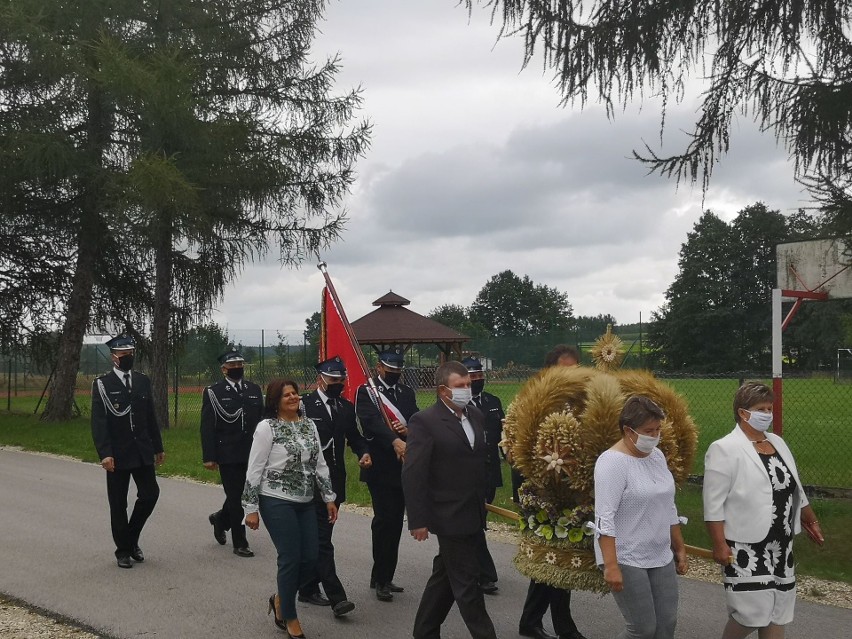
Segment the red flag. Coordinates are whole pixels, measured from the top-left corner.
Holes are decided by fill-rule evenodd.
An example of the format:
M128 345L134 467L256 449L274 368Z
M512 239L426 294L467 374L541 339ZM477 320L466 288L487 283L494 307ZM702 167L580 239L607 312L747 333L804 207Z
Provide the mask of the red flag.
M345 366L347 371L347 383L342 396L354 403L357 389L368 380L368 375L362 366L361 361L353 345L345 324L346 320L344 313L339 312L327 287L324 287L321 310L321 334L319 356L319 362L339 355Z

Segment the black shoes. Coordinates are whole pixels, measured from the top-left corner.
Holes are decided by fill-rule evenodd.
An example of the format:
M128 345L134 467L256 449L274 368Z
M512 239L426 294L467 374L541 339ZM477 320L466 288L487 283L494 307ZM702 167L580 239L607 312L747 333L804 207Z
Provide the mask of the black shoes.
M388 590L392 593L397 593L404 592L404 588L395 584L392 580L385 585ZM370 585L371 590L376 588L376 582L371 580Z
M213 527L213 532L215 540L221 545L225 545L227 541L226 533L224 529L220 527L217 521L215 513L208 516L208 520Z
M276 605L277 601L277 595L271 595L268 601L268 615L274 613L274 622L277 627L281 629L287 630L285 621L279 616L280 610L278 606Z
M244 547L234 548L233 553L241 557L254 557L254 552L247 546Z
M335 617L341 617L354 610L355 606L354 602L348 600L344 600L334 604L332 607L332 611Z
M546 631L541 627L531 627L529 628L519 628L518 632L521 636L530 637L534 639L558 639L557 635L553 635Z
M145 561L144 555L140 547L137 545L132 549L130 553L130 557L137 562L141 563Z
M377 584L375 589L377 600L385 602L389 602L393 601L393 595L389 584Z
M133 567L133 564L129 556L123 556L121 557L117 557L117 564L119 568L129 569Z
M319 591L311 594L307 595L298 594L298 601L318 606L330 606L331 602L323 595Z
M485 594L492 595L497 593L499 589L495 582L489 581L484 581L480 583L480 587L481 591Z

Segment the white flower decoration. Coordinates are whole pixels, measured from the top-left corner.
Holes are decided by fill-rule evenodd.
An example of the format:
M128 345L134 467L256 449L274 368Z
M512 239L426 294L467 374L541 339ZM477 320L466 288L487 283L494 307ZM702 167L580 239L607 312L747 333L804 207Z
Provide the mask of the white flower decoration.
M547 470L552 470L558 473L563 471L564 460L555 454L547 454L540 458L547 463Z
M577 556L573 556L571 560L571 563L572 567L577 568L581 567L582 564L582 560Z
M777 515L777 509L775 504L773 500L773 502L771 505L771 518L770 525L771 527L774 523L776 519Z
M786 488L790 485L791 475L787 468L775 457L769 458L768 466L768 470L771 481L775 490L782 490Z
M529 546L527 546L525 550L526 554L528 558L532 559L534 552L533 548Z
M784 529L786 536L792 536L792 520L791 515L793 498L790 494L785 505L784 516Z
M556 554L553 552L550 552L546 553L545 558L546 563L550 564L552 565L556 563Z
M752 576L753 571L757 568L757 556L753 549L748 544L743 544L736 542L732 548L734 559L732 566L739 576L744 577Z
M603 348L601 354L602 359L607 362L611 362L617 357L618 351L613 347L608 345Z
M788 545L785 559L784 564L784 577L789 577L793 576L794 572L794 562L793 555L792 544Z
M766 546L764 550L763 559L764 563L770 574L773 574L780 559L781 551L780 543L776 541L770 541Z

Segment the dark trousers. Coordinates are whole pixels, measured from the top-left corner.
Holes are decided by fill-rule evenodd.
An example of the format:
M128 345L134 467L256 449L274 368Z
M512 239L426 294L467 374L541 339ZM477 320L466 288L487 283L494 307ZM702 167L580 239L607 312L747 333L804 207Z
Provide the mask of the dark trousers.
M302 503L261 495L259 499L259 513L277 550L277 586L283 618L289 620L297 618L296 605L296 595L300 586L315 578L315 570L318 552L318 542L315 509L313 502Z
M123 470L118 469L106 473L107 493L110 510L111 529L116 548L115 553L116 557L129 557L132 550L137 546L141 532L147 520L153 511L159 496L159 488L157 483L154 464ZM137 497L129 520L127 511L129 487L131 476L136 486Z
M392 485L376 482L367 482L371 497L374 515L371 526L372 534L372 543L373 565L371 576L371 583L386 584L392 581L398 561L398 553L405 511L404 495L401 485Z
M531 580L519 624L520 629L542 628L543 624L543 618L549 605L554 631L557 635L567 634L578 631L571 614L570 609L571 591L557 588Z
M334 526L328 522L328 510L325 503L314 502L316 512L318 535L318 558L316 568L316 578L301 587L299 591L303 596L319 593L319 584L321 583L326 596L333 606L334 605L347 599L345 590L337 575L332 537Z
M480 583L489 582L494 582L498 581L498 577L495 564L488 548L485 531L484 530L478 535L479 539L477 546L477 557L480 569L479 576Z
M221 510L214 513L217 525L225 531L230 530L232 534L232 541L234 549L248 547L245 528L242 522L244 515L241 499L245 484L247 469L247 463L237 463L235 464L219 464L219 470L220 476L226 497Z
M454 602L458 605L459 611L473 639L496 639L497 635L486 609L483 594L478 585L479 571L476 549L479 543L479 534L464 536L437 535L439 552L433 561L433 571L425 587L415 618L413 635L415 639L440 639L440 628Z

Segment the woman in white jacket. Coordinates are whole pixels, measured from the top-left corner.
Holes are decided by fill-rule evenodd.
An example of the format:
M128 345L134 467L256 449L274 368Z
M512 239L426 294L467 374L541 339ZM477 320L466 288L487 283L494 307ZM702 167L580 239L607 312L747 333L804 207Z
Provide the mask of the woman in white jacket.
M792 621L796 594L792 537L805 528L812 540L821 545L824 540L816 516L808 502L790 450L781 438L767 431L772 423L773 394L770 388L758 382L745 382L736 393L733 406L736 425L731 433L710 445L705 458L704 492L704 518L712 541L714 560L724 568L724 581L729 618L722 635L722 639L742 639L757 630L759 639L780 639L784 637L784 626Z

